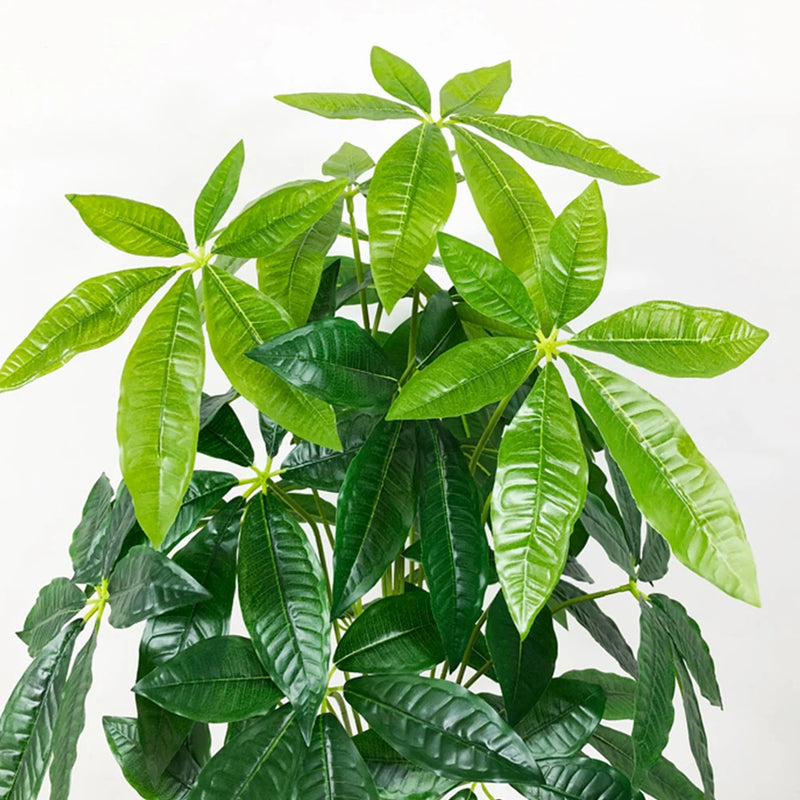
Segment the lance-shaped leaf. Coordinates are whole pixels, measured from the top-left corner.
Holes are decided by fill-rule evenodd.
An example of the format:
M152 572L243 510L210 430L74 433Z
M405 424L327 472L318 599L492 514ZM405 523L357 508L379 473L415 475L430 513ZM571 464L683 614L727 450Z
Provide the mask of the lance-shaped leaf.
M586 405L599 428L613 457L623 471L638 506L648 520L669 542L673 552L682 563L729 594L754 605L760 604L755 567L739 513L727 487L717 471L699 451L673 412L639 386L617 374L597 365L568 355L566 360Z
M467 338L459 316L452 302L449 292L441 290L434 293L428 300L418 322L416 349L416 358L419 367L423 367L446 351L459 344L464 342ZM404 369L407 362L403 362Z
M61 577L54 579L40 590L34 605L27 616L22 630L18 632L19 638L28 645L28 654L34 658L60 631L65 624L86 605L86 596L79 586L65 578Z
M268 456L273 458L278 454L281 444L287 435L287 431L275 422L262 413L259 413L259 428Z
M585 504L580 516L580 520L588 534L601 545L611 561L621 568L631 577L635 577L636 573L635 565L636 557L631 551L625 533L615 517L610 513L601 499L590 491L586 498Z
M331 119L365 119L374 120L418 118L418 112L403 104L377 96L361 93L320 93L308 92L302 93L275 95L275 99L290 106Z
M199 641L149 673L134 686L133 691L173 713L194 720L211 723L238 721L270 711L283 696L265 671L250 640L237 636L221 636Z
M296 711L304 736L308 737L326 688L330 648L330 608L320 565L304 533L276 498L259 494L248 504L242 527L238 573L240 606L257 654L278 687L289 699Z
M284 310L248 284L212 266L204 268L203 284L209 337L215 357L236 390L268 417L300 437L337 450L341 445L336 432L334 411L328 405L291 386L270 371L245 356L246 351L293 328L295 324Z
M570 535L586 498L587 474L586 461L575 418L565 386L555 366L551 362L542 370L529 396L506 431L501 443L492 500L493 539L498 574L512 618L523 637L527 634L537 614L547 601L558 581L568 555Z
M498 140L519 150L536 161L562 167L620 184L637 184L653 180L658 177L621 154L609 145L596 139L587 138L570 127L543 117L502 115L489 115L459 116L455 121L469 125Z
M710 800L714 800L715 794L715 784L713 770L709 755L707 735L705 729L700 708L691 677L682 659L678 657L674 661L678 684L683 700L683 706L687 725L690 748L699 771L706 797Z
M455 200L456 184L450 153L441 130L433 124L425 123L408 132L390 147L379 160L372 178L367 199L371 269L377 291L387 311L410 289L431 259L436 247L436 235L449 216Z
M171 257L188 252L189 248L182 229L174 217L161 208L140 202L108 195L87 195L67 194L67 199L76 209L84 222L96 236L118 249L133 255Z
M527 800L639 800L642 796L634 792L627 777L613 767L600 761L584 757L576 758L557 758L544 760L539 762L544 778L544 785L531 787L514 786Z
M469 114L493 113L498 109L511 84L511 62L507 61L496 65L458 74L446 82L440 90L440 110L442 117L460 113Z
M74 571L74 581L80 583L97 584L103 576L102 557L104 542L107 537L112 508L113 490L107 477L104 472L93 486L83 506L81 520L73 533L69 549Z
M295 796L307 800L378 800L378 791L368 768L355 745L335 715L327 713L317 717L309 747L301 768L295 779Z
M246 467L253 463L254 451L238 417L229 404L224 404L209 418L203 421L204 407L207 401L215 399L204 395L200 406L200 424L197 449L199 453L222 459Z
M423 78L413 66L401 58L378 46L373 46L370 55L370 62L373 75L378 83L383 89L394 97L418 107L427 113L431 113L431 97L429 88Z
M136 314L156 291L175 273L175 269L168 267L149 267L115 272L91 278L81 283L49 309L28 335L15 349L0 368L0 392L18 388L61 367L78 353L98 348L114 340L124 332Z
M452 669L461 661L475 624L482 612L484 595L489 579L488 546L481 514L481 502L476 485L458 442L442 425L425 423L418 428L418 445L420 457L420 498L419 511L422 561L431 595L432 610Z
M187 800L260 800L264 798L283 798L291 796L293 783L305 752L305 747L298 723L291 708L284 706L259 719L225 744L204 767L195 786L187 796Z
M460 296L479 313L514 327L536 331L539 325L532 302L519 278L498 259L484 250L456 237L440 232L438 239L440 253L445 266Z
M542 272L542 286L547 303L554 316L553 324L558 327L577 317L593 303L601 290L605 274L607 258L607 232L606 219L599 187L595 181L579 196L568 205L555 221L550 233L548 257L544 261L544 268Z
M43 648L26 670L12 692L0 717L0 795L11 800L26 800L37 796L50 759L54 725L58 708L61 701L69 663L76 638L83 626L82 621L76 620Z
M107 531L102 538L100 548L96 555L96 561L98 568L96 574L102 577L109 577L126 548L143 542L147 539L137 521L130 492L122 480L118 487L116 497L112 505ZM99 582L99 578L95 581L88 581L95 584Z
M545 323L544 300L540 283L540 272L554 217L537 185L516 161L492 143L462 128L452 128L456 139L456 149L471 194L479 212L496 245L500 258L522 281L531 296L541 325Z
M606 451L606 460L614 489L614 493L623 523L625 538L634 561L638 564L640 560L642 515L635 503L626 480L621 470L610 454Z
M523 382L539 359L536 349L531 341L509 337L488 337L465 342L444 353L425 369L417 373L403 387L387 415L387 419L430 419L440 417L453 417L473 412L508 395Z
M328 403L353 407L373 407L387 404L397 387L394 369L381 348L372 336L351 320L332 317L313 322L272 339L247 352L248 357L265 366L291 385Z
M116 567L109 581L108 587L111 610L109 621L112 626L123 628L145 619L210 597L209 592L187 572L171 560L146 545L140 545L131 549Z
M382 598L366 606L343 635L334 655L334 662L342 671L368 673L421 672L445 660L445 650L431 608L431 600L429 594L423 591L408 591L399 595Z
M485 701L457 684L435 679L407 675L365 676L345 683L344 697L369 723L371 728L408 759L440 775L461 780L480 780L496 782L541 782L541 773L522 740Z
M246 258L256 258L274 253L287 245L327 213L339 198L346 185L346 179L336 179L329 181L305 181L281 187L257 200L232 221L216 239L213 249L214 253Z
M92 662L96 646L98 629L95 627L89 640L77 656L64 686L63 697L59 705L54 725L52 746L53 758L49 773L51 788L50 800L68 800L72 770L77 757L77 745L85 724L85 705L87 696L92 684Z
M560 676L559 680L579 681L586 684L593 684L601 688L605 697L605 706L602 712L602 718L608 720L622 720L633 719L636 687L636 682L630 678L593 669L569 671Z
M243 141L239 140L216 167L201 191L196 201L194 211L194 228L197 245L203 245L227 211L237 191L245 156Z
M416 513L416 494L414 480L416 456L416 439L413 424L381 422L373 431L348 468L340 493L337 507L336 544L334 550L333 589L333 617L340 616L372 587L401 551Z
M671 551L668 543L657 531L648 524L646 527L647 531L642 553L642 557L638 573L638 580L651 582L659 579L667 573Z
M322 173L327 176L337 178L346 178L349 183L355 183L362 174L375 166L374 161L364 149L346 141L340 148L323 163Z
M618 312L584 329L569 341L575 345L585 349L610 353L628 362L655 372L675 377L714 377L738 366L753 354L769 335L766 331L729 312L708 308L691 306L671 301L650 301Z
M199 412L204 372L205 345L199 308L191 273L187 272L179 279L151 313L128 356L122 374L117 421L117 437L120 449L120 464L125 482L131 494L139 523L155 546L160 544L175 519L190 481L195 458L199 425Z

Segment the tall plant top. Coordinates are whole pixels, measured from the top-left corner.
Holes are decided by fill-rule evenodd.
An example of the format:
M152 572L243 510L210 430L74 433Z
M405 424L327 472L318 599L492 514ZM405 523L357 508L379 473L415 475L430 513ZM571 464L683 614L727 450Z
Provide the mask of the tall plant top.
M512 79L509 62L456 75L441 88L436 113L427 83L409 63L375 46L371 72L390 98L368 94L279 94L282 103L329 118L387 120L405 130L376 162L360 147L345 142L321 167L322 176L273 187L229 218L245 156L239 141L214 169L195 202L192 246L180 222L160 207L109 195L66 195L84 222L98 238L127 253L160 261L86 279L52 307L0 367L0 391L16 389L119 337L149 300L160 293L122 367L117 426L122 480L115 491L105 473L93 485L69 548L74 573L45 585L19 633L33 660L10 697L0 722L0 799L33 800L49 768L52 800L67 799L101 620L122 628L144 621L134 693L136 717L104 717L107 741L129 784L144 798L212 800L301 797L305 800L472 800L491 783L509 784L529 800L689 800L714 797L714 781L697 693L721 708L713 661L698 626L679 602L645 588L666 574L670 556L736 599L759 605L756 571L740 516L729 490L670 409L638 384L589 358L596 351L666 376L710 378L744 363L767 337L766 331L727 311L653 299L584 325L606 275L607 230L599 179L631 186L657 177L609 145L544 117L498 113ZM569 615L617 662L623 675L587 668L553 676ZM595 178L557 214L509 147L534 160ZM495 254L444 231L462 182L495 243ZM670 735L677 683L702 790L661 755ZM629 595L641 611L637 654L596 601L613 594ZM581 557L590 538L621 571L620 585L596 588ZM232 388L217 396L203 393L206 339ZM258 414L265 456L257 460L238 413ZM390 333L382 329L383 315L407 297L408 317ZM196 452L229 462L228 471L195 470ZM236 592L249 637L228 633ZM212 754L209 725L227 724L225 744ZM257 287L236 276L255 259ZM443 266L452 285L440 286L427 270ZM630 736L602 721L633 720ZM91 619L86 642L72 660L77 641ZM564 379L568 373L578 390L572 398Z

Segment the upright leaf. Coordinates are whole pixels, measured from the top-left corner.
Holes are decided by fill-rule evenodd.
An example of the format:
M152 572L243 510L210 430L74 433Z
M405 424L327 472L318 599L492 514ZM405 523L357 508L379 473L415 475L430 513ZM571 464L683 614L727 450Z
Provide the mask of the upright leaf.
M245 156L243 141L239 140L216 167L201 191L196 201L194 211L194 228L197 245L203 245L227 211L237 191Z
M365 119L374 120L418 118L418 113L413 109L403 104L373 95L361 93L309 93L301 93L276 95L275 99L293 107L331 119Z
M374 162L365 150L346 141L338 150L323 163L322 170L324 175L336 178L345 178L351 183L355 183L362 174L375 166Z
M383 89L394 97L418 107L427 113L431 113L431 97L429 88L424 80L414 67L401 58L378 46L374 46L371 50L370 57L372 72L376 80Z
M113 497L113 488L104 472L94 484L83 506L81 520L72 535L72 539L69 549L74 571L74 580L79 583L96 584L102 579L101 556L104 540L107 536Z
M674 663L676 672L678 685L681 692L688 733L690 747L702 781L706 797L710 800L714 800L715 794L715 784L713 770L709 755L707 737L700 708L691 678L681 658L676 658Z
M530 787L520 786L515 787L528 800L614 800L636 800L642 796L636 792L636 798L629 779L622 773L605 763L585 757L576 758L556 758L539 761L546 785Z
M204 405L207 399L214 400L203 394L200 410L200 423L197 449L199 453L222 459L246 467L253 463L254 451L238 417L229 404L222 405L216 413L204 421L203 417Z
M42 648L56 636L67 622L86 606L86 596L79 586L64 577L54 579L40 590L33 607L26 617L23 630L18 633L19 638L28 645L28 652L31 657L38 655Z
M459 316L452 302L449 292L441 289L429 297L426 306L418 320L416 350L416 358L419 366L422 367L456 345L464 342L467 338ZM403 361L403 369L407 362Z
M648 524L646 536L642 552L642 557L638 575L638 580L651 582L659 579L667 573L671 551L668 543L657 531Z
M460 113L471 114L491 113L496 112L511 84L511 65L509 60L496 65L458 74L445 83L440 90L440 110L442 117Z

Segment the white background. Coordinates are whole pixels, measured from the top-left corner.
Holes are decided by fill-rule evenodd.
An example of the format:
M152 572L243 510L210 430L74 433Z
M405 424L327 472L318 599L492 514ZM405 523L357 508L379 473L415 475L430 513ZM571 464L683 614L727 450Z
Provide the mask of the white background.
M511 58L515 79L502 110L549 116L611 143L663 177L639 188L602 184L610 225L610 262L604 294L586 320L646 299L667 298L730 309L770 329L771 337L749 364L718 379L676 381L622 367L675 409L701 448L724 474L739 502L759 566L763 608L757 611L728 598L676 565L662 589L676 594L699 619L716 659L727 710L706 714L721 800L797 796L795 769L798 713L796 576L799 559L797 515L797 304L800 298L795 230L800 209L797 143L800 139L795 5L780 0L635 2L476 2L328 3L172 1L5 3L0 4L0 230L1 234L0 351L9 352L50 304L87 276L143 263L95 240L63 197L66 192L117 194L165 206L190 229L193 200L214 164L242 136L248 148L240 204L283 181L318 176L318 165L347 138L376 155L406 129L406 122L332 122L291 110L271 99L275 93L312 90L379 91L369 74L369 47L378 43L414 63L435 89L454 73ZM15 636L41 584L70 571L66 548L86 492L102 469L117 482L114 422L119 370L136 330L104 350L80 356L58 373L0 399L0 525L4 549L0 567L0 696L6 697L28 660ZM74 777L73 796L131 797L102 738L101 714L131 714L138 628L125 633L106 628L101 637L87 727ZM558 211L587 184L585 177L529 162L521 157ZM579 633L561 637L563 667L612 666L592 643ZM490 245L463 189L449 231ZM610 597L603 606L635 629L631 597ZM694 776L678 718L669 754ZM620 582L612 570L595 569L599 587ZM215 373L210 389L227 388Z

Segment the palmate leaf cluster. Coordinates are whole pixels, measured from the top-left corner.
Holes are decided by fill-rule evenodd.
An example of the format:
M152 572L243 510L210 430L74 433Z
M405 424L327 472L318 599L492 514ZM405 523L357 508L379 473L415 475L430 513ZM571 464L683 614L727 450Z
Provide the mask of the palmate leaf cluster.
M139 267L88 279L52 307L0 369L0 390L15 389L118 337L159 290L122 370L117 430L123 479L115 491L105 474L91 488L69 549L74 573L45 585L19 634L33 657L0 719L0 797L24 800L37 796L49 766L51 798L67 798L103 611L113 627L144 623L134 688L136 717L104 717L105 737L128 782L143 798L205 800L292 797L358 800L470 800L487 783L509 784L530 800L606 800L714 798L714 782L698 697L722 707L713 661L696 623L680 602L640 588L665 576L671 556L737 599L759 604L755 568L737 508L722 479L666 406L630 379L583 356L593 350L671 377L712 377L743 363L767 337L765 331L728 312L660 300L644 302L574 331L571 326L601 291L607 262L606 215L596 179L557 215L508 146L531 159L623 185L644 183L657 177L610 146L543 117L497 113L511 80L509 63L457 75L441 88L437 121L425 80L403 59L374 47L372 73L389 96L310 93L278 96L286 104L333 119L405 120L414 124L375 163L363 149L346 143L322 165L323 177L274 187L225 224L245 158L241 141L218 164L195 202L193 249L177 220L156 206L106 195L67 196L93 233L124 252L182 263ZM625 674L557 669L558 641L570 618L588 631ZM496 246L496 255L444 231L462 179ZM702 790L661 755L671 732L676 684L681 695ZM627 593L641 609L637 652L596 600ZM621 572L621 585L598 589L579 558L592 538ZM232 387L224 394L204 394L206 340ZM410 297L410 314L391 333L382 330L382 315ZM254 448L239 415L258 412L262 443ZM194 469L197 452L228 462L226 471ZM229 632L236 593L248 636ZM212 753L209 725L227 725L225 744ZM257 287L235 275L254 259ZM89 636L73 661L77 640L92 619ZM629 734L604 722L632 721ZM443 267L452 286L435 282Z

